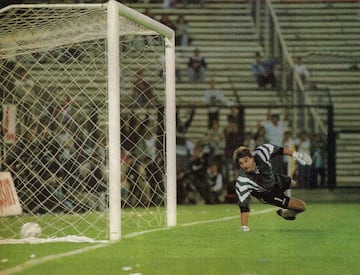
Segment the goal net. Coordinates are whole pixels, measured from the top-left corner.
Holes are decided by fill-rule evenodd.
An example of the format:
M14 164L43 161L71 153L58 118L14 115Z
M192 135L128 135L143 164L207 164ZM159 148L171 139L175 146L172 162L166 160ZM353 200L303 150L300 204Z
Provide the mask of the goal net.
M103 4L12 5L0 10L0 66L1 124L1 171L10 174L21 206L21 214L8 211L9 199L6 182L0 178L0 239L19 238L20 227L27 222L37 222L42 228L42 237L59 237L79 235L97 239L118 239L127 234L150 229L175 225L176 197L174 193L176 183L174 153L175 138L174 47L173 31L153 20L121 4L112 0Z

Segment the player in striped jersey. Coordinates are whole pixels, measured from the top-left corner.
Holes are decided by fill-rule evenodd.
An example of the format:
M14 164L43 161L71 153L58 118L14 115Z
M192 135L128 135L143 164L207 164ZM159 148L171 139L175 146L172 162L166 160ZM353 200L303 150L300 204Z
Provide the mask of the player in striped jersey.
M244 232L249 230L248 223L251 195L262 201L282 208L277 211L277 214L287 220L295 220L297 214L305 211L305 202L296 198L292 198L284 194L284 191L295 186L295 182L288 176L274 174L271 168L270 159L278 155L286 155L291 156L302 165L311 165L312 161L309 155L271 144L264 144L259 146L252 152L246 146L241 146L234 151L233 157L235 162L240 167L239 175L236 180L235 184L235 188L239 203L241 215L241 228Z

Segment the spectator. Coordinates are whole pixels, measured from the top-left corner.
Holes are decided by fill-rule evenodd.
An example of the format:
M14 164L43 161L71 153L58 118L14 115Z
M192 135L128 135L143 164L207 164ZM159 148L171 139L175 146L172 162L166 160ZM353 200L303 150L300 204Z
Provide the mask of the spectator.
M227 121L229 122L233 122L237 124L238 125L239 125L239 121L242 119L238 116L240 116L240 113L238 107L234 106L232 106L231 108L230 106L230 111L228 115L227 116Z
M209 195L206 197L209 197L209 202L212 203L220 203L221 199L220 198L223 192L223 185L224 187L223 181L223 177L221 173L217 163L216 162L212 162L208 165L206 173L206 182L209 187L208 192L209 190Z
M69 96L65 96L62 101L60 107L55 109L53 115L56 120L60 122L60 124L65 126L69 126L72 121L73 112L71 102L71 100Z
M187 5L188 4L198 4L202 7L204 6L205 0L181 0L182 3L185 8Z
M189 81L192 82L199 81L204 82L206 77L206 73L207 63L205 60L205 58L200 55L200 51L199 49L195 49L194 51L194 55L193 56L189 58L188 65Z
M274 90L277 87L277 83L274 71L276 63L277 63L275 59L274 59L267 61L261 61L261 58L260 53L257 52L255 56L256 61L255 62L252 66L252 72L256 78L257 79L257 83L259 88L266 88L267 84L271 84L271 86Z
M257 147L263 144L267 143L266 131L264 127L259 125L259 126L256 130L254 134L253 134L255 142L255 147Z
M158 73L158 76L164 79L162 80L165 81L165 74L164 76L165 68L165 60L164 56L161 56L159 59L159 63L161 67ZM175 72L176 82L180 82L182 81L181 70L178 64L176 62L175 64Z
M251 130L252 138L254 139L255 143L255 148L263 144L268 143L267 141L266 132L264 127L262 124L263 122L259 120L258 120L255 125Z
M318 186L318 177L320 177L320 187L324 187L325 185L325 172L326 152L325 143L323 139L320 134L316 134L314 137L312 145L310 150L311 156L313 160L313 163L311 167L310 186L312 188L317 188Z
M36 98L37 96L35 89L35 85L34 81L27 70L22 67L16 68L16 76L15 74L16 79L14 83L14 89L18 111L18 112L23 114L21 118L24 125L29 125L33 123L30 111L31 112L35 111L30 107L33 103L33 98Z
M145 170L147 181L149 185L150 189L150 201L151 205L159 206L163 201L165 190L163 174L164 169L163 167L164 163L160 153L158 149L158 137L149 129L145 132L144 141L145 145L144 156Z
M272 105L270 105L268 109L267 120L261 124L265 129L266 133L266 137L269 143L281 147L283 142L283 138L284 134L287 129L288 125L288 108L285 108L283 120L280 120L280 115L272 112ZM274 172L279 174L283 172L283 161L281 156L271 158L272 167Z
M281 121L280 116L280 115L276 113L273 113L273 105L270 105L268 109L267 117L266 121L262 123L262 126L264 126L266 133L268 142L275 145L280 146L282 146L283 138L283 136L288 126L288 108L285 108L283 118Z
M246 132L244 136L244 140L243 145L247 147L252 151L254 150L256 146L255 141L253 137L251 132Z
M101 158L94 155L89 159L89 167L88 172L83 180L85 186L83 194L82 203L86 204L88 208L93 209L100 211L104 211L106 208L106 195L105 193L106 189L106 185L104 181L103 169L104 169L103 165L105 165L101 162Z
M307 188L310 187L310 166L306 165L302 165L300 164L298 165L298 169L297 182L299 187ZM308 133L306 131L302 131L299 135L299 138L295 140L296 149L298 152L305 153L310 155L310 151L311 143Z
M178 0L163 0L163 8L166 9L171 9L176 7L177 1Z
M208 159L206 153L207 153L204 149L204 145L201 141L195 145L191 159L188 163L188 168L190 172L191 170L192 181L196 189L200 195L204 200L207 205L212 203L209 190L211 188L207 185L206 178L206 172L208 163Z
M144 71L143 70L139 70L136 75L137 80L136 78L134 85L133 86L133 97L140 107L148 107L153 106L157 104L157 99L155 94L154 93L154 89L152 85L145 79Z
M180 110L178 109L176 113L176 151L177 169L177 173L183 172L185 169L186 162L191 154L193 149L193 145L191 141L188 140L186 136L188 129L190 126L193 120L195 113L195 109L192 109L187 119L184 122L180 117Z
M175 41L176 46L181 46L186 47L184 46L189 46L189 39L188 26L188 22L185 20L184 15L179 15L179 16L176 21L175 26L176 26Z
M128 154L126 158L126 164L125 179L126 179L123 185L122 194L124 195L123 202L124 207L126 207L138 205L138 200L142 197L141 194L143 193L141 181L141 176L139 164L135 157L130 154Z
M176 32L177 30L176 25L172 22L167 14L162 14L161 18L160 18L159 22L168 27L172 29Z
M294 177L296 168L294 159L288 156L284 155L283 160L284 167L283 170L283 174L285 174L291 177ZM283 141L283 147L288 148L295 151L295 141L293 138L292 132L289 130L288 130L284 132Z
M225 144L224 151L224 165L223 174L225 178L226 183L228 184L232 181L231 180L234 170L232 155L233 151L239 146L243 143L243 141L241 137L242 136L239 129L238 130L238 125L234 122L229 122L225 129L224 130Z
M213 161L217 163L217 165L220 170L222 169L224 150L225 141L225 137L223 132L220 126L218 121L213 121L209 130L208 129L207 138L207 142L210 147L211 151L211 157Z
M209 81L210 89L206 90L204 94L203 100L205 104L209 105L208 110L208 127L209 129L213 121L219 121L219 117L220 107L223 106L228 106L231 104L228 100L224 95L223 91L215 88L215 81L212 79Z
M297 57L294 69L297 74L298 74L304 85L306 84L306 81L310 74L306 67L303 63L303 58L301 57Z

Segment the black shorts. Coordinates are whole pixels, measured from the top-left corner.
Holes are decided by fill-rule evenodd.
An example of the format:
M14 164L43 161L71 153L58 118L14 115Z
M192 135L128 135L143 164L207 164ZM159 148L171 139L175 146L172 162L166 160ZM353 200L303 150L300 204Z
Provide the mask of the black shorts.
M291 182L291 178L287 176L283 175L275 175L276 181L277 182L275 186L270 190L266 192L253 193L253 196L266 203L283 208L288 208L289 200L290 202L290 197L284 194L284 190L290 189Z

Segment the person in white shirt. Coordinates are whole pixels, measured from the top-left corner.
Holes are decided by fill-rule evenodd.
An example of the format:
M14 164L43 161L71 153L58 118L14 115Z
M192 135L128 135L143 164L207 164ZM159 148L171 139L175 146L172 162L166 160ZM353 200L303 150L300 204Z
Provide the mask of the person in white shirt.
M261 126L263 126L265 130L266 134L266 138L268 142L274 145L279 146L283 146L283 139L285 131L288 129L288 108L285 109L283 119L280 119L280 115L272 112L272 105L270 105L268 109L267 121L263 122ZM283 173L283 159L280 157L276 157L271 160L272 167L275 173Z
M220 108L224 106L231 106L231 102L226 98L222 90L217 88L216 87L216 83L213 78L209 82L209 89L205 90L203 98L203 102L207 105L208 105L208 127L209 129L214 121L219 121L220 112Z
M306 81L310 74L306 67L303 63L303 58L301 57L297 57L294 69L297 74L298 74L304 85L306 84Z

